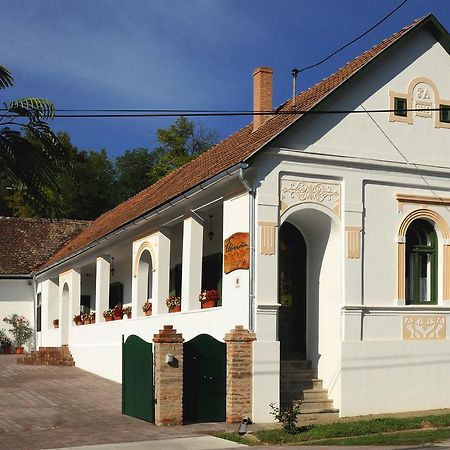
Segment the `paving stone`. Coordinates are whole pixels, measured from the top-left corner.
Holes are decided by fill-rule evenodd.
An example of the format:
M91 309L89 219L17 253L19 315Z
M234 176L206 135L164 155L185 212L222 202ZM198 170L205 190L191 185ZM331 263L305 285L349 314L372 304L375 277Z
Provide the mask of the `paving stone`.
M44 366L16 364L16 355L0 355L0 449L26 450L70 447L86 445L134 442L173 438L198 436L217 431L235 431L237 426L222 423L198 424L166 428L161 427L121 414L121 385L77 368L68 366Z

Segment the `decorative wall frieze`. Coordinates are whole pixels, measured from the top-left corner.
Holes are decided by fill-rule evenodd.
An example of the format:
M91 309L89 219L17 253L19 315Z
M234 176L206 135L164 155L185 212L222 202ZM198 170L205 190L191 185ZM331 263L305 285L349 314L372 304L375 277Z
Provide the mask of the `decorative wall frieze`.
M390 122L403 122L412 125L415 117L419 117L425 119L432 119L435 128L450 128L450 124L445 122L441 122L440 117L440 113L437 109L442 105L450 106L450 100L441 99L436 84L430 79L423 77L419 77L414 79L410 82L406 93L389 91L390 110L389 119ZM395 114L395 97L406 100L407 110L405 115Z
M446 339L446 316L439 316L423 315L421 316L403 316L403 340L441 340Z
M348 226L346 227L347 245L347 258L352 259L359 259L361 256L361 237L362 227Z
M336 215L341 216L341 187L339 183L328 182L324 181L319 182L315 182L307 180L285 178L281 180L280 205L281 214L291 207L300 204L309 203L313 203L321 205L333 211Z
M265 255L275 255L275 234L276 222L259 222L260 247L260 254Z

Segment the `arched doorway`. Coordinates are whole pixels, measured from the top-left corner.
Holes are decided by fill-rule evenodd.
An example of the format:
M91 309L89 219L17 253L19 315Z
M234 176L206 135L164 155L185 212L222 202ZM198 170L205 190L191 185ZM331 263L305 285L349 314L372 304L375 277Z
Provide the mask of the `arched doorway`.
M302 234L297 227L286 221L280 228L279 237L279 300L280 304L279 313L278 332L280 344L281 359L288 359L295 353L299 357L306 358L306 292L307 270L307 249L305 240Z
M69 303L69 288L66 282L63 287L61 299L61 345L68 345L69 327L71 322L71 318L69 316L70 312Z

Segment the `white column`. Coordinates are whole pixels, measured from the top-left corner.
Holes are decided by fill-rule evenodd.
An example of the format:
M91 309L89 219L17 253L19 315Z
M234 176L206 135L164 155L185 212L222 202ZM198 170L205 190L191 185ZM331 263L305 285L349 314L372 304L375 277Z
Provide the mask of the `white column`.
M96 290L95 303L96 319L96 323L103 322L105 321L103 314L104 311L109 308L109 298L110 276L110 256L108 255L98 256L96 262Z
M71 273L72 283L72 287L70 291L70 295L71 307L71 320L75 314L79 314L80 310L81 298L81 275L79 270L72 270Z
M153 314L159 314L168 312L165 302L169 294L170 259L170 239L166 232L161 232L161 231L156 234L158 235L156 253L157 255L156 260L156 264L153 281L154 282L153 289Z
M42 298L42 330L53 329L53 320L59 319L59 311L58 284L53 281L49 279L42 282L42 288L41 292Z
M191 216L184 220L183 229L182 272L182 293L181 297L182 301L182 311L200 309L201 307L198 297L201 291L202 262L203 244L203 225L198 217Z

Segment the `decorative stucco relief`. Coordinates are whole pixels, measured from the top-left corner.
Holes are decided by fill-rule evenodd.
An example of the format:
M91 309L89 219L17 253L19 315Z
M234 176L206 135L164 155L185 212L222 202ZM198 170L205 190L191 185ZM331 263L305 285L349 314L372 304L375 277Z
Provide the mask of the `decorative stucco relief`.
M359 259L361 254L361 234L362 228L360 227L346 226L347 242L347 257L350 259Z
M260 253L263 255L275 255L275 232L276 222L259 222L260 242Z
M403 316L403 340L442 340L446 338L446 316L433 316L425 315L423 316Z
M389 122L403 122L412 125L415 117L433 119L434 127L439 128L450 128L450 124L446 122L441 122L440 117L440 113L438 109L441 105L450 106L450 101L442 99L435 83L429 79L424 77L420 77L412 80L409 85L406 93L389 91L390 103L390 107ZM395 98L405 99L407 106L407 111L405 115L401 115L394 112L395 108Z
M280 206L282 214L289 208L295 205L309 202L319 204L328 208L340 217L341 191L340 184L327 182L314 182L305 180L287 179L282 179L281 182Z

